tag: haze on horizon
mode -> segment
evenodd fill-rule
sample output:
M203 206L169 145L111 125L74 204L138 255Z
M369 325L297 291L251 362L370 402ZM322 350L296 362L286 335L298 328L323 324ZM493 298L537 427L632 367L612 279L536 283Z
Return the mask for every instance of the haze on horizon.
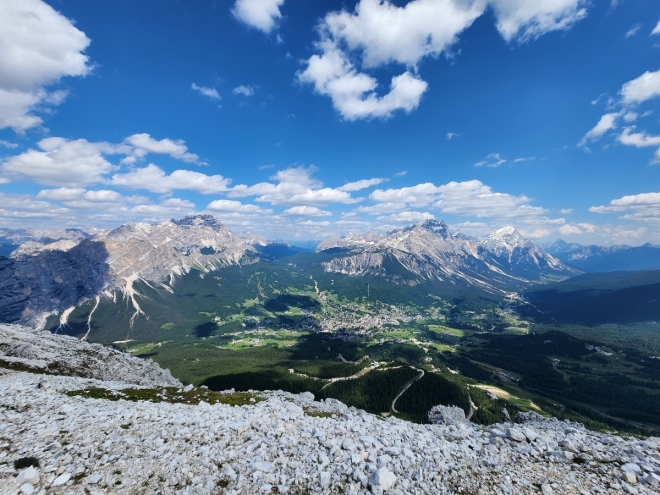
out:
M6 0L0 4L0 228L113 227L132 220L152 222L202 213L212 214L235 232L250 231L267 237L296 241L374 230L383 232L435 217L468 235L484 235L509 224L542 244L560 238L570 242L635 245L660 242L660 64L660 4L641 0L618 1L549 0L532 4L521 0L361 0L357 1L249 0L192 3L163 0L119 3L108 0Z

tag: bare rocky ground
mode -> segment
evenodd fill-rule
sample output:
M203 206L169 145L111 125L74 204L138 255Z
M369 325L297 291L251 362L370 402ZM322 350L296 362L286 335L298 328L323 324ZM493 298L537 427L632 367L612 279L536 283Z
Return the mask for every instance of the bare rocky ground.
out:
M534 414L517 417L518 423L481 427L465 422L455 410L434 410L433 418L441 424L419 425L392 418L383 419L332 400L317 403L310 394L294 395L282 392L220 393L183 386L152 363L70 339L26 331L25 342L29 342L28 357L20 357L12 339L20 336L20 327L0 327L0 494L137 494L286 493L487 494L652 494L660 489L660 438L639 439L592 432L575 423L544 419ZM95 359L88 357L83 366L77 356L93 348Z

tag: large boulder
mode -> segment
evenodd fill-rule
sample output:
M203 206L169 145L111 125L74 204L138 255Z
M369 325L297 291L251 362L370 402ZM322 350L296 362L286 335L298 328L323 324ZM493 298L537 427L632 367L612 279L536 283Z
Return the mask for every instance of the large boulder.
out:
M466 424L467 422L463 409L455 406L450 406L436 405L428 413L429 422L432 424L445 425L453 425Z

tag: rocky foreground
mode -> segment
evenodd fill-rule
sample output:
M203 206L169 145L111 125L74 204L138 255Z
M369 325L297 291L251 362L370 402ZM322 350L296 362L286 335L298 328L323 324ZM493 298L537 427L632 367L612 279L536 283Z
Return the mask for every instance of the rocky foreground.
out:
M331 400L316 402L310 394L213 392L179 385L165 373L147 379L129 371L132 365L144 371L144 362L125 356L121 381L90 377L43 374L44 369L0 369L0 493L5 494L144 494L279 493L494 494L652 494L660 489L660 438L641 439L594 433L575 423L543 419L534 413L517 417L518 424L501 424L485 427L473 425L443 409L435 411L434 418L450 424L418 425L393 418L382 419ZM0 336L7 334L7 327L0 326ZM33 342L33 353L42 348ZM64 346L74 339L63 339Z

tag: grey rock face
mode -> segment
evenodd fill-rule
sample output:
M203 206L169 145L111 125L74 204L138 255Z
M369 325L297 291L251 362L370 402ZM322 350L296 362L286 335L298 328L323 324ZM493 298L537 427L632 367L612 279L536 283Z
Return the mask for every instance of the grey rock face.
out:
M414 284L423 280L458 281L484 289L498 290L516 283L539 280L546 276L564 278L579 272L546 253L511 227L504 228L484 239L470 238L457 234L452 234L445 223L433 220L429 220L416 225L384 234L367 233L326 241L317 246L317 252L338 253L335 258L323 264L325 271L356 275L372 275L388 277L396 282Z
M130 223L108 232L103 232L90 239L67 239L51 243L30 242L14 252L11 259L0 258L0 321L21 323L31 326L42 326L47 315L74 307L103 293L112 296L111 292L119 289L138 311L133 291L133 284L140 280L172 285L177 278L194 268L205 271L232 264L247 262L246 254L256 253L255 249L240 239L208 214L154 224L140 224Z
M450 425L467 424L465 413L461 407L437 405L432 408L428 413L429 423L441 425Z
M103 380L114 380L144 386L155 386L162 384L169 386L181 386L180 382L172 377L169 370L164 370L150 360L141 360L113 349L96 344L90 344L68 336L54 335L49 332L35 330L15 325L0 324L0 367L12 369L30 369L37 373L72 376ZM44 377L38 384L38 388L45 390L51 388L50 380Z

